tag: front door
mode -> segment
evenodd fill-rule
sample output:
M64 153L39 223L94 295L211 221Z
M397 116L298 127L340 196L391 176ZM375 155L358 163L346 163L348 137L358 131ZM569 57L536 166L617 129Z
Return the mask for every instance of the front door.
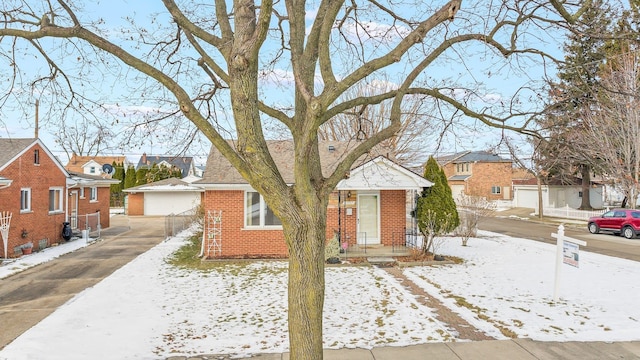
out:
M78 211L78 190L70 192L69 207L70 213L70 217L69 221L70 223L70 227L73 229L77 229Z
M357 243L363 245L380 244L379 227L379 194L358 194L358 230Z

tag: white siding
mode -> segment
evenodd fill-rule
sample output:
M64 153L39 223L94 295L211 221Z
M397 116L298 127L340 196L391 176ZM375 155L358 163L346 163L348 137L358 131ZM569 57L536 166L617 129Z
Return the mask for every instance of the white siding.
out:
M172 213L177 214L192 209L200 203L201 193L199 192L145 192L144 197L144 215L154 216L167 215Z

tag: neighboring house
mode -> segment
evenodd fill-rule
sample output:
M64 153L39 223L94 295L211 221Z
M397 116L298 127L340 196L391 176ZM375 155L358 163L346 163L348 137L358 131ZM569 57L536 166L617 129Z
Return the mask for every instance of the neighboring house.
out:
M201 194L205 191L201 186L193 185L180 179L174 178L170 178L126 189L123 191L127 194L127 214L131 216L145 215L148 216L160 216L183 213L198 207L201 201Z
M89 175L81 173L69 172L69 177L67 181L68 197L68 220L72 229L86 230L84 229L96 230L99 224L101 229L110 227L110 185L119 183L119 180L105 177L102 175Z
M109 185L113 180L92 177L82 174L71 175L40 140L35 138L21 139L12 139L0 138L0 212L11 213L12 217L9 228L7 254L0 245L1 257L13 257L22 254L21 246L31 242L36 250L62 241L63 222L77 222L77 215L99 212L105 213L101 218L102 227L109 227ZM79 194L83 190L88 199L81 199Z
M512 160L503 158L498 155L484 151L467 151L448 156L439 157L436 159L444 171L446 176L454 198L455 200L459 195L478 196L483 197L489 200L508 200L512 199L511 189L512 185Z
M541 184L542 203L544 207L559 208L567 206L576 209L582 205L582 180L579 178L572 178L562 181L555 179L551 179L546 181ZM513 180L513 190L514 196L513 203L515 207L521 207L538 209L539 195L537 180L536 177L524 180ZM592 182L589 192L591 207L599 209L604 207L603 184Z
M196 165L195 168L195 176L202 178L205 170L205 166L201 165Z
M154 164L160 167L176 167L180 169L183 178L192 175L196 175L196 171L194 163L192 157L178 157L166 156L148 155L144 152L137 165L136 169L146 168L147 169L151 169Z
M103 167L105 165L111 166L114 162L117 164L123 164L125 172L129 165L134 165L129 162L125 156L79 156L74 153L65 167L70 172L99 176L104 174Z
M426 187L430 187L433 183L382 156L359 161L347 178L341 181L330 198L327 216L327 240L337 234L343 244L366 246L404 244L407 231L407 218L411 218L413 206L408 207L407 203L415 204L415 197ZM205 188L202 199L205 215L203 242L204 256L209 258L218 257L287 257L287 250L281 224L265 203L263 197L250 186L216 148L212 147L203 179L195 183ZM284 180L290 184L294 184L292 141L268 141L269 150ZM335 142L320 142L320 153L324 176L329 174L348 148L347 143Z

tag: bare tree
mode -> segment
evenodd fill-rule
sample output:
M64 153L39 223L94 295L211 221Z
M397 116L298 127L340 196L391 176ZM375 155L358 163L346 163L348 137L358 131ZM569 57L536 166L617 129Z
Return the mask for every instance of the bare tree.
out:
M420 95L408 96L403 105L400 129L395 136L381 142L382 147L389 150L394 159L405 166L419 166L424 164L429 153L424 148L425 144L435 144L442 138L436 130L445 131L450 121L439 116L429 97ZM389 125L390 114L392 106L392 100L387 100L377 104L363 104L348 112L339 114L319 128L319 135L322 140L363 141ZM371 83L359 85L345 96L344 101L349 101L359 97L372 96L381 91L387 91L397 86L388 82L375 81Z
M322 359L322 312L324 301L324 250L328 199L338 182L344 178L355 161L375 146L394 137L402 127L404 100L409 96L428 96L442 115L455 120L472 119L488 125L531 135L531 115L539 110L525 99L535 100L538 90L527 84L500 101L486 98L481 78L491 78L497 71L509 76L509 82L526 79L534 64L541 65L541 59L555 60L539 48L558 36L550 33L569 25L590 2L542 1L515 1L471 3L463 8L461 0L451 0L444 3L319 0L315 2L287 0L281 2L242 0L215 0L211 3L163 1L164 10L143 8L126 23L111 27L109 22L91 2L56 0L3 0L0 6L0 58L11 81L1 102L20 98L16 89L35 83L52 94L62 94L65 105L73 99L118 97L120 107L144 104L158 109L159 116L135 123L152 135L173 134L183 141L200 132L219 150L262 197L281 221L290 256L288 285L290 350L292 359ZM323 176L318 147L319 128L340 114L350 113L390 100L389 118L386 126L358 143L341 161L332 173ZM264 127L268 118L286 128L294 142L294 186L284 182L267 148ZM348 100L343 97L348 90L371 78L394 78L398 86ZM25 53L42 60L43 70L33 67L23 76ZM286 96L274 100L270 95L274 88L267 78L273 75L280 80L275 88L282 90ZM116 12L118 6L110 2L103 4ZM149 21L141 22L144 11L149 11ZM486 62L471 63L470 58Z
M635 209L640 193L640 136L640 78L637 73L640 68L640 51L629 49L629 51L618 56L604 68L601 83L597 97L597 110L586 116L584 120L583 135L586 142L590 144L589 149L594 159L599 159L602 172L610 179L614 180L615 186L625 194L631 207Z
M462 239L462 246L467 246L469 238L477 236L478 225L483 218L492 216L496 208L496 204L487 200L486 198L478 196L472 196L461 194L456 200L457 207L460 219L460 225L456 228L456 232Z
M74 125L68 121L58 128L58 131L54 132L55 141L59 145L69 158L74 154L81 156L93 156L98 155L103 151L111 149L114 144L115 138L115 134L110 128L99 123L90 123L85 120L76 121Z

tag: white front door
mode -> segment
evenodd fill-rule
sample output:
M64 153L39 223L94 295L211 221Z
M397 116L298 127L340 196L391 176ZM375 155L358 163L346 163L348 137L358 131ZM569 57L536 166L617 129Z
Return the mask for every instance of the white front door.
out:
M358 194L358 233L357 240L358 244L367 245L376 244L380 244L379 227L379 194Z

